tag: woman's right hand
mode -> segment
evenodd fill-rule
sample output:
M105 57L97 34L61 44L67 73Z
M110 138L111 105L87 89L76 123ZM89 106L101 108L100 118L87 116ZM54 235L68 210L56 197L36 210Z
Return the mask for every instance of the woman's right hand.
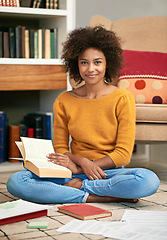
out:
M93 162L85 158L83 158L81 162L80 166L87 177L91 180L102 179L106 179L107 174L97 165Z
M71 170L73 174L78 174L80 169L80 167L75 164L67 155L59 153L50 153L46 156L48 159L48 161L52 162L52 163L60 165L65 167Z

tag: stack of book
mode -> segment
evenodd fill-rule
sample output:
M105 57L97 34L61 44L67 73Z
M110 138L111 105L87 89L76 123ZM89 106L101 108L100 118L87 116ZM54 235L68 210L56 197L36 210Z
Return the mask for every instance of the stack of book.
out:
M19 0L21 1L17 0L0 0L0 6L13 7L21 7L38 8L55 9L59 9L59 0Z
M52 29L28 29L27 30L25 26L20 26L16 27L0 27L0 57L3 58L40 58L38 59L45 58L49 59L52 58L56 58L58 57L57 40L58 38L57 33L58 35L57 30L56 28Z
M5 112L1 111L0 112L0 162L4 162L6 158L6 143L7 127L6 125L7 121L7 114Z
M53 114L52 112L48 112L40 113L39 112L27 114L21 122L20 124L13 125L9 125L7 119L7 114L1 110L0 115L0 162L3 162L9 159L10 161L14 161L15 157L16 159L20 158L20 153L15 143L15 141L20 141L20 137L28 137L42 139L52 140L53 138Z
M0 6L14 7L20 7L20 3L19 0L0 0Z

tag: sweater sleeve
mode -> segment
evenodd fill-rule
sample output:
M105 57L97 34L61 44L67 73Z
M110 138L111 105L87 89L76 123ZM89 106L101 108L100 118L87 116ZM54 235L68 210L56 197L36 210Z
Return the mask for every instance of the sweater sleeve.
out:
M118 167L127 165L130 161L134 145L135 137L135 122L136 118L135 103L134 98L132 94L127 94L123 96L122 96L117 104L116 110L116 114L118 123L117 138L115 147L114 151L108 154L115 164L117 168Z
M55 152L64 154L65 152L69 152L69 136L68 125L68 121L63 104L61 102L59 99L60 98L57 98L53 106L54 116L54 148Z

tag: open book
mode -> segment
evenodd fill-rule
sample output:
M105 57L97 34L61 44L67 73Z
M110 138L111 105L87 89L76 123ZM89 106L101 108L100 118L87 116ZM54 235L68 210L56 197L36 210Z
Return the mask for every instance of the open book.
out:
M71 178L72 174L71 170L65 167L49 162L46 156L47 155L54 152L54 149L51 140L40 139L34 138L25 137L21 137L21 142L17 141L16 140L16 145L17 145L23 157L24 165L24 167L40 177L46 177L67 178Z

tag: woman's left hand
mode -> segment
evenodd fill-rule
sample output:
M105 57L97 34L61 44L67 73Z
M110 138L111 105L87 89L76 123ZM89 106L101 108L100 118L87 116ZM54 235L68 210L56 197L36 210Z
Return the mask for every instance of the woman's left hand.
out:
M90 180L105 179L106 179L107 174L97 165L93 162L85 158L85 159L82 160L81 167L83 171Z

